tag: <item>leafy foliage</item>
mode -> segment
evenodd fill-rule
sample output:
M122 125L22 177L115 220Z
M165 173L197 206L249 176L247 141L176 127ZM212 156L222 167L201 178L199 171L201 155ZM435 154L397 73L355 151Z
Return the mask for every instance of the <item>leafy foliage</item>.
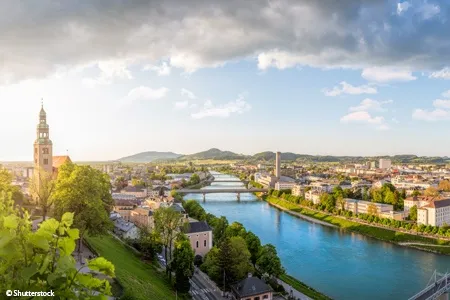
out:
M2 192L0 196L0 291L2 295L7 289L38 291L53 291L56 297L67 299L104 299L106 295L111 295L111 288L108 280L98 278L88 273L79 272L82 267L77 269L72 253L75 249L75 242L79 237L79 230L71 228L74 218L73 213L65 213L59 221L52 219L44 221L36 232L30 232L31 224L27 212L14 209L10 194ZM92 270L110 277L114 277L114 266L104 258L100 257L86 262L87 266Z
M285 273L284 269L281 264L281 262L277 254L276 248L272 244L267 244L262 247L261 252L257 261L258 266L263 273L266 273L271 276L278 277Z
M183 293L187 293L190 288L189 278L193 275L194 269L194 252L191 247L190 243L186 236L182 235L178 237L178 238L175 244L175 247L173 255L173 259L171 262L171 268L175 273L175 284L176 290Z

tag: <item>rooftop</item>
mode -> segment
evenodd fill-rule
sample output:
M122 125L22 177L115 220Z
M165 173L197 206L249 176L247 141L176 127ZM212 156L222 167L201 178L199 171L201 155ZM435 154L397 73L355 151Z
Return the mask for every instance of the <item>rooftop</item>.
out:
M194 233L201 232L212 231L212 228L208 225L206 221L197 221L193 222L190 222L187 229L187 233Z
M66 162L71 162L71 160L69 156L53 156L52 158L53 162L53 166L54 168L58 168L63 164Z
M249 277L235 284L231 285L231 289L232 289L234 293L240 297L249 297L255 295L259 295L265 293L274 291L272 289L272 288L265 283L260 279L256 277Z

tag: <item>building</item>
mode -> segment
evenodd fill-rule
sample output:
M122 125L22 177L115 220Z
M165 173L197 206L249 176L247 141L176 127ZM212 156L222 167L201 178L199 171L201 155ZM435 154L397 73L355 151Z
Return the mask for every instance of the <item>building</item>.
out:
M138 207L130 211L130 221L132 222L139 227L145 227L150 229L154 228L154 224L153 211L148 207Z
M257 277L253 277L249 273L249 277L236 283L231 285L232 299L237 300L273 300L273 292L272 288L263 281Z
M119 192L122 194L131 195L136 197L137 198L146 198L148 193L147 192L147 188L144 188L132 186L127 186Z
M409 197L405 199L404 200L404 211L409 214L410 209L415 205L418 209L429 204L434 201L441 199L440 197L420 196L412 196L414 197Z
M269 174L265 173L266 174L260 174L258 178L257 177L257 182L261 184L266 188L274 188L277 181L277 180L276 176L273 176Z
M445 199L441 199L432 201L428 204L422 207L418 208L417 213L417 223L420 224L436 226L442 226L445 224L450 224L450 197Z
M289 190L293 189L293 188L296 184L295 182L287 181L280 181L276 183L275 184L275 190Z
M119 237L123 239L137 239L139 236L139 230L136 225L119 217L120 218L115 218L114 223L114 227L113 232Z
M199 255L203 257L209 252L212 247L213 236L212 233L212 228L208 225L206 221L200 221L194 220L189 223L186 230L186 234L190 240L191 246L195 253L195 255Z
M292 195L295 196L300 196L304 197L305 191L305 186L299 184L295 184L292 188Z
M56 177L58 172L58 168L65 162L70 160L69 156L57 156L53 157L53 145L49 135L49 125L47 124L46 113L42 104L39 116L39 122L37 126L36 137L34 144L34 167L33 174L38 175L43 172L47 174L51 174L51 176ZM37 188L38 192L41 188L42 182L38 179ZM28 171L26 175L31 175Z
M309 190L309 191L305 193L305 200L312 201L314 205L315 204L319 204L320 202L320 197L322 193L322 192L311 190Z
M384 170L392 168L391 167L391 160L389 159L380 159L379 162L379 168Z
M275 177L279 180L281 176L281 152L276 152L276 156L275 169Z
M370 212L374 214L378 215L385 214L389 214L394 211L393 210L393 205L373 202L360 200L356 199L347 198L343 199L345 200L344 209L350 211L355 215L356 214L367 214ZM374 211L370 211L370 207L372 207Z

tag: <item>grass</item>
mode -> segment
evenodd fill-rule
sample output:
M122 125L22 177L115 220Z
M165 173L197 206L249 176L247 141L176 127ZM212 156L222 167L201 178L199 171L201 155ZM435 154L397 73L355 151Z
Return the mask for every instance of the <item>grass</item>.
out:
M175 294L166 280L164 274L158 271L155 267L144 262L133 252L113 237L109 235L101 237L88 237L86 240L93 249L100 255L113 263L115 267L116 278L124 290L123 299L130 299L143 300L152 299L175 299Z
M404 242L417 242L431 244L428 246L415 245L414 248L428 250L433 250L442 254L450 254L450 249L443 247L439 247L439 245L450 245L449 241L439 239L435 239L421 236L387 229L363 224L331 215L305 208L282 199L270 196L265 199L265 200L270 203L280 206L292 211L335 225L343 229L359 233L370 237L389 242L397 243Z
M289 275L285 274L286 275L281 275L279 278L296 289L298 291L313 299L318 300L332 300L328 296L324 295L300 281Z

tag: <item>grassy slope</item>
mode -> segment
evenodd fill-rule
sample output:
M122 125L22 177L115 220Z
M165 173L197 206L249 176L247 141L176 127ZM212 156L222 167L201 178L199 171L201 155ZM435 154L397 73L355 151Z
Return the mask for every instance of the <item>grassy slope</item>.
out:
M302 282L289 275L281 275L280 278L282 280L293 287L298 291L302 293L315 300L329 300L332 298L326 297L328 296L322 294L319 292L308 286Z
M124 299L140 299L144 300L151 299L175 299L175 295L168 283L164 278L164 274L160 273L152 266L141 261L133 252L111 236L91 237L87 238L88 243L103 257L107 259L113 263L115 267L115 272L117 279L124 289Z
M445 254L450 253L449 249L442 251L443 247L433 246L431 245L449 245L448 241L424 237L406 233L391 230L358 223L356 222L314 211L309 209L303 208L297 205L281 199L269 196L265 201L281 206L304 215L336 225L344 229L360 233L370 237L376 238L382 240L396 243L401 242L417 242L430 244L430 246L415 246L415 248L426 250L433 250Z

